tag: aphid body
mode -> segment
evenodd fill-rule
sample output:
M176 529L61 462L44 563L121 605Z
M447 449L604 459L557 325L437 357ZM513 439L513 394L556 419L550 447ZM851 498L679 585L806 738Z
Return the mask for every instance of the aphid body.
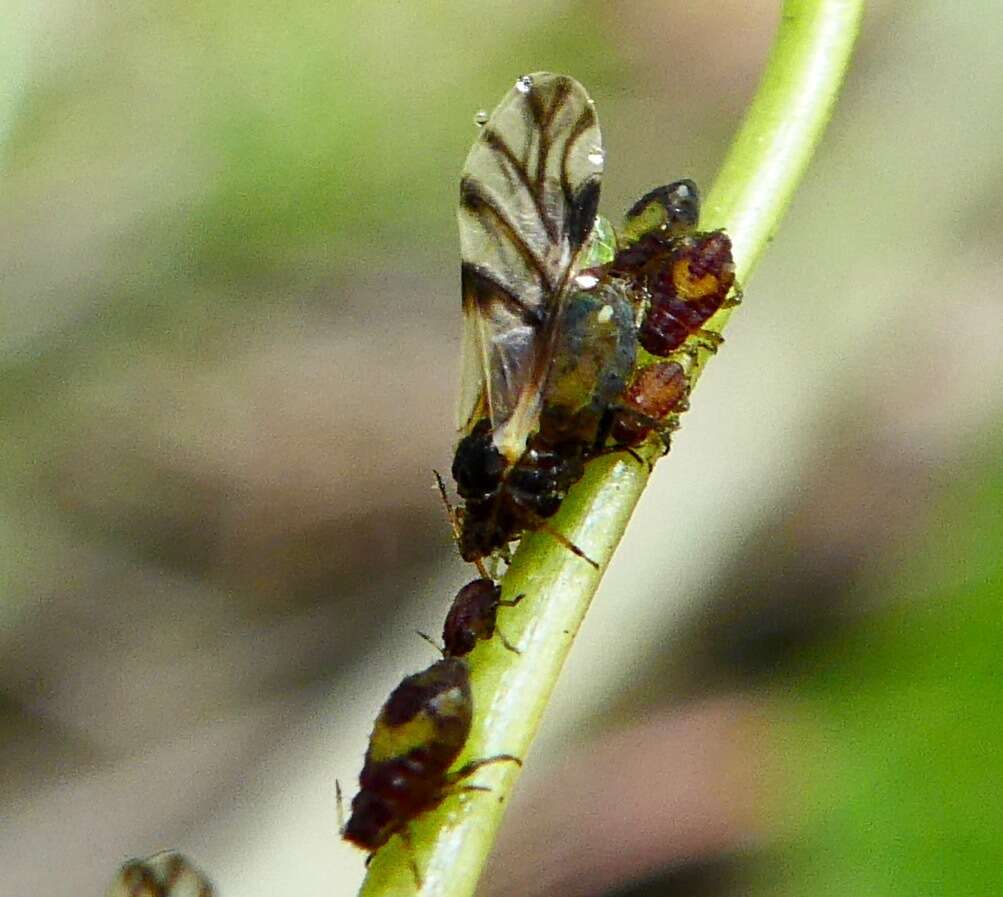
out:
M417 816L440 802L448 790L447 771L462 750L471 728L472 704L467 666L461 659L445 658L419 673L406 677L393 691L383 706L375 723L359 780L360 790L352 802L352 812L343 832L345 839L371 852L379 848Z
M634 239L618 252L608 267L609 275L623 280L648 305L637 335L641 344L652 355L665 357L680 349L691 336L702 337L714 346L721 338L703 331L703 326L727 301L736 277L729 236L722 231L696 232L700 198L692 181L683 180L649 192L628 211L625 234Z
M639 445L652 430L661 427L672 428L672 424L665 421L668 415L685 409L689 383L682 366L673 360L645 366L638 371L622 397L621 404L615 413L610 431L611 436L617 446L629 447Z
M604 153L593 103L579 83L566 76L540 73L521 77L489 118L468 156L461 180L459 222L462 260L462 290L466 328L459 422L462 435L451 469L464 505L460 519L460 552L472 562L502 549L525 530L539 527L556 512L568 488L583 475L584 431L598 431L596 408L621 387L632 362L635 340L615 332L630 313L582 289L574 278L590 246L601 237L594 227ZM609 339L595 338L594 326L609 333Z
M352 802L350 819L341 831L345 839L372 854L398 833L410 850L409 824L423 813L433 808L449 795L458 791L485 791L481 786L458 784L486 764L505 761L522 764L515 756L504 754L473 761L452 772L448 772L465 745L471 729L473 710L468 666L462 658L446 657L421 672L407 677L393 690L376 719L359 779L360 789ZM422 880L412 858L412 869L417 884Z
M472 581L459 590L447 614L443 629L444 656L461 657L470 653L478 640L488 640L494 636L497 628L497 615L500 608L515 606L522 599L522 595L510 600L501 599L501 585L488 578L480 578ZM517 650L499 633L504 644L511 650Z

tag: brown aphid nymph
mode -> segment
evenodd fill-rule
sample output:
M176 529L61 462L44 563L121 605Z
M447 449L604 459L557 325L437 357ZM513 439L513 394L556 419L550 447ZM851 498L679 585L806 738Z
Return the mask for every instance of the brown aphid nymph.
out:
M681 365L673 361L652 364L640 369L636 374L622 397L611 427L611 435L618 446L635 446L643 442L651 431L655 430L661 434L667 450L669 433L676 427L678 414L687 409L688 379Z
M419 673L406 677L391 693L375 722L359 780L360 790L352 802L351 816L342 831L343 838L372 854L398 833L409 843L407 824L454 792L486 790L477 786L458 784L485 764L503 761L521 762L512 755L501 755L472 762L449 774L449 769L464 747L470 731L473 712L468 669L464 660L446 657ZM414 869L416 880L421 881L418 872Z
M443 629L444 655L459 658L470 653L478 641L492 638L496 631L496 621L499 608L515 606L523 598L522 594L511 600L501 599L501 586L489 578L478 578L461 588L454 600L447 615ZM509 650L519 653L499 631L498 636Z

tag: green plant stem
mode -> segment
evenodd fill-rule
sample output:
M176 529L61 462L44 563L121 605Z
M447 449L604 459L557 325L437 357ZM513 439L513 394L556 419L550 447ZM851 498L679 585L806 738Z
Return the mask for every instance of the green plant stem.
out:
M478 646L470 661L476 720L460 763L504 753L526 756L559 673L607 563L620 540L649 476L647 467L620 453L591 461L584 479L570 494L552 524L601 565L598 572L542 531L524 537L503 582L505 596L526 595L518 607L503 612L499 625L522 654L509 653L497 638ZM745 284L776 229L822 135L847 68L863 8L863 0L785 0L778 32L760 87L704 207L701 228L726 228L733 241L739 283ZM413 854L395 837L373 859L359 897L414 894L412 859L423 873L422 896L467 897L473 894L519 771L511 762L481 768L474 780L492 790L451 797L410 826ZM724 310L712 320L713 329L720 331L731 312ZM694 382L708 357L703 352L691 368Z

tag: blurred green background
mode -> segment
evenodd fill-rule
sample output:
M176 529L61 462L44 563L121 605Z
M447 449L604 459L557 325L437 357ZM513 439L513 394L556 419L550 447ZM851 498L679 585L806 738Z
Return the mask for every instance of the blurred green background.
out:
M123 859L172 846L188 851L230 897L354 893L364 858L338 841L333 779L354 784L375 710L397 680L432 659L413 629L435 630L454 590L469 575L456 558L429 473L450 463L460 327L454 201L477 110L492 108L520 72L546 69L574 74L594 95L608 147L602 209L614 218L649 187L686 175L708 185L754 88L778 17L778 3L429 2L122 3L5 1L0 10L0 894L98 894ZM1003 835L1000 584L1003 572L1003 304L1001 300L1003 85L999 3L875 0L869 7L857 59L825 143L701 386L668 461L658 469L572 654L483 887L483 895L976 895L1003 891L996 847Z

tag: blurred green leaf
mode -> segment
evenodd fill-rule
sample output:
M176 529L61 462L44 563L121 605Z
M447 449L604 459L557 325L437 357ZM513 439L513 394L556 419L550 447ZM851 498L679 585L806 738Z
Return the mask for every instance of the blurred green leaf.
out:
M1003 578L1003 457L989 457L985 471L952 490L917 549L886 583L896 608L857 628L845 640L811 658L808 672L796 684L796 718L784 730L786 754L795 768L789 774L783 815L805 821L766 878L771 892L777 870L784 869L788 893L814 895L977 895L1003 892L1003 870L997 860L1003 821L1003 702L1000 671L1003 642L1000 597Z

